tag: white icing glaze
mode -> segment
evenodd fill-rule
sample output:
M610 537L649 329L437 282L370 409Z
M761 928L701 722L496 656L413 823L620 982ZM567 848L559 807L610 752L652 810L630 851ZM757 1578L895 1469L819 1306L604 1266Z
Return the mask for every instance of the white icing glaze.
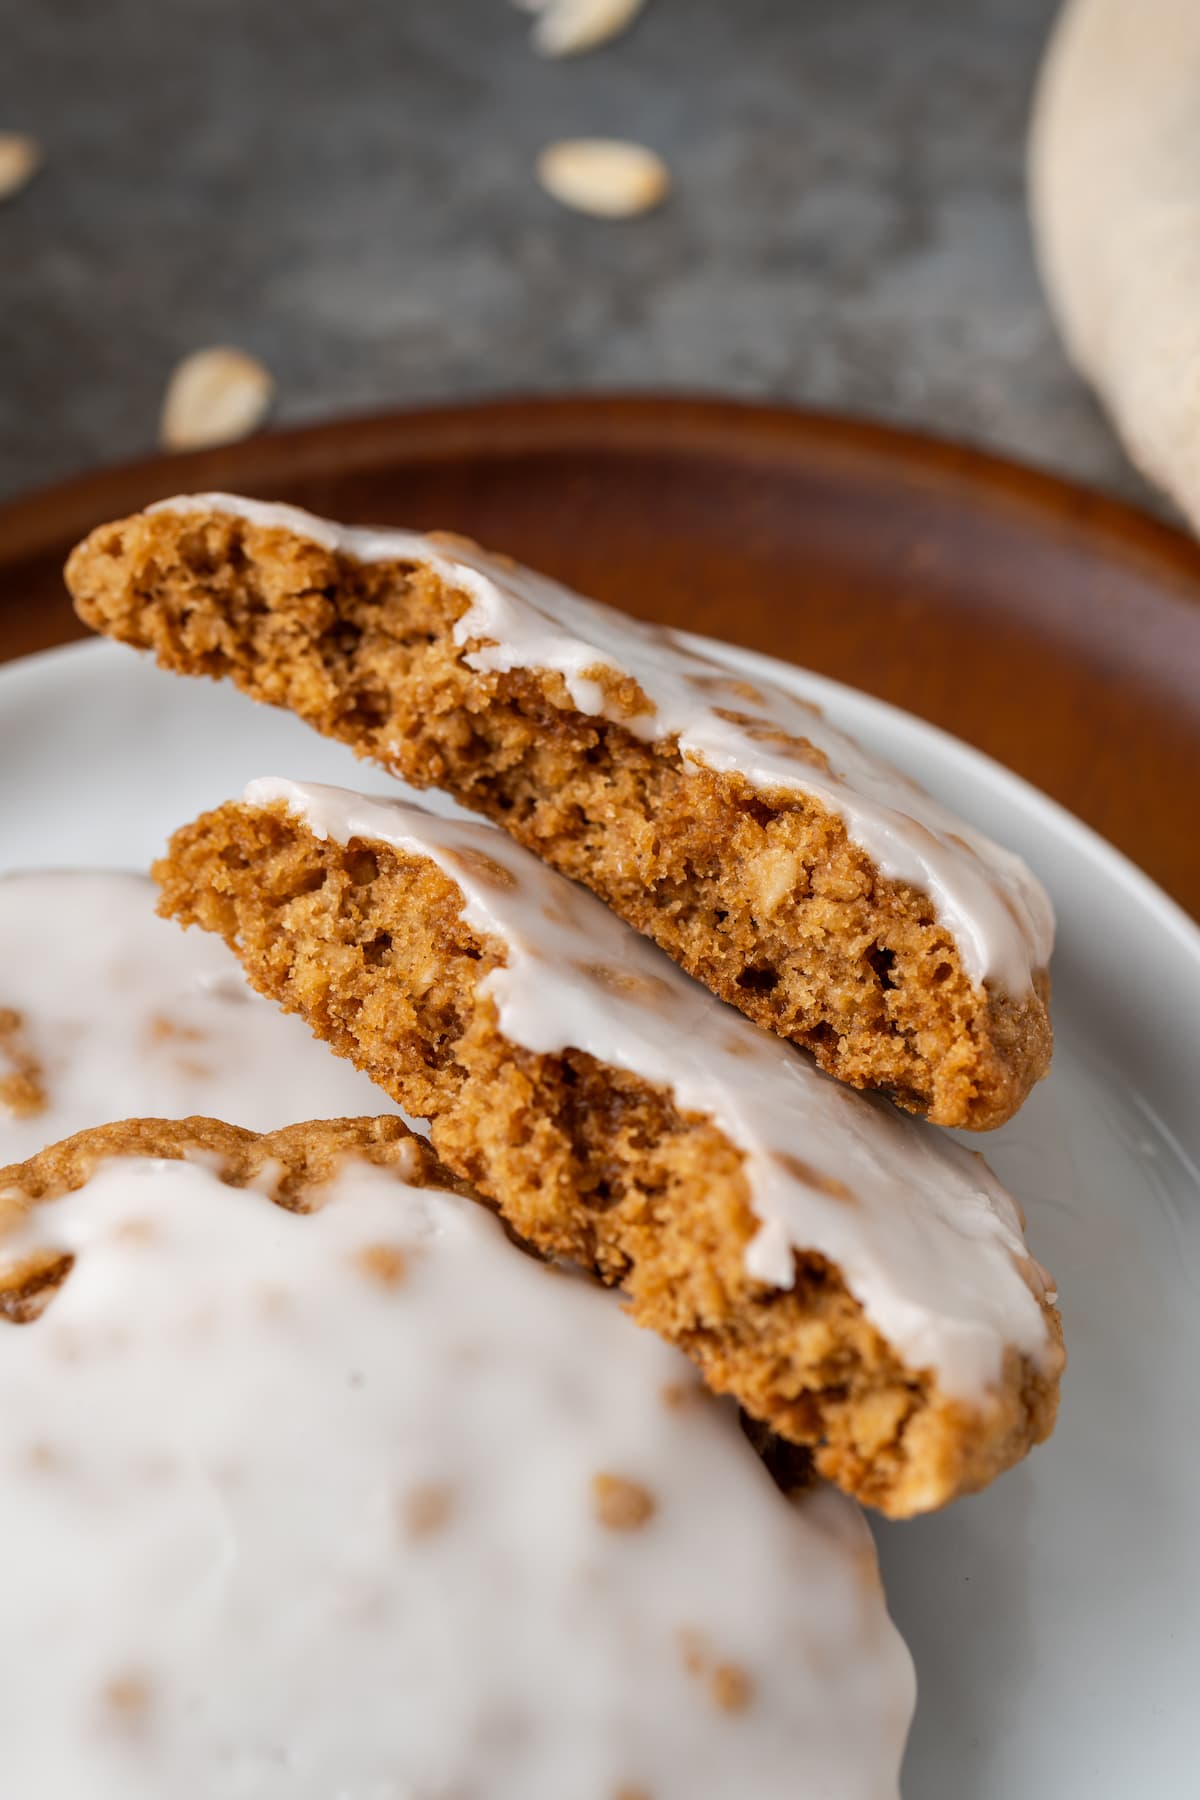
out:
M0 1007L21 1015L17 1030L0 1034L0 1086L24 1058L36 1065L46 1105L26 1116L14 1116L0 1097L0 1165L23 1158L85 1126L131 1116L183 1117L198 1112L263 1131L306 1118L379 1114L396 1110L374 1085L315 1044L299 1020L284 1017L249 988L235 959L220 941L198 930L186 934L154 914L156 890L147 878L117 872L15 874L0 880Z
M608 1800L635 1790L663 1800L753 1792L757 1800L892 1800L915 1691L910 1659L887 1616L870 1537L855 1506L828 1489L787 1503L742 1439L734 1413L701 1393L683 1358L627 1322L614 1298L517 1253L484 1209L356 1162L345 1163L318 1212L300 1217L223 1183L204 1165L126 1159L102 1163L84 1190L38 1208L0 1243L0 1260L48 1246L75 1254L74 1269L37 1322L0 1325L0 1663L4 1670L4 1792L41 1800ZM615 1530L598 1519L592 1481L600 1473L639 1483L655 1510L638 1529ZM749 1704L724 1712L712 1691L720 1664L744 1672ZM402 1279L389 1285L363 1266L381 1247L403 1258Z
M709 1116L745 1155L752 1205L761 1225L748 1250L747 1269L764 1283L791 1286L794 1251L817 1251L834 1263L871 1320L912 1369L932 1369L946 1394L977 1402L998 1379L1005 1347L1013 1346L1048 1370L1058 1363L1031 1281L1042 1283L1026 1257L1016 1205L980 1158L938 1131L820 1075L808 1058L717 1000L599 902L488 825L441 818L412 805L269 777L249 784L244 800L254 807L282 802L320 838L375 840L435 862L464 895L463 916L472 928L500 942L507 962L484 978L506 1038L535 1052L553 1055L571 1046L671 1091L680 1108ZM481 856L508 873L506 882L489 875Z
M454 629L467 666L479 670L544 669L560 673L576 710L619 721L645 741L674 740L684 761L739 775L761 790L802 792L842 819L849 835L884 874L930 896L938 918L954 939L969 978L991 982L1019 997L1030 989L1033 973L1048 964L1055 924L1048 895L1021 859L958 818L897 769L871 754L789 690L757 680L750 686L737 670L690 648L677 635L588 600L543 576L460 542L450 545L407 530L344 527L291 507L218 494L170 498L149 511L216 510L233 513L261 526L283 528L364 562L395 560L424 565L470 597L471 605ZM630 718L615 707L605 685L593 678L597 668L634 678L651 708ZM816 749L827 766L796 747L797 739Z

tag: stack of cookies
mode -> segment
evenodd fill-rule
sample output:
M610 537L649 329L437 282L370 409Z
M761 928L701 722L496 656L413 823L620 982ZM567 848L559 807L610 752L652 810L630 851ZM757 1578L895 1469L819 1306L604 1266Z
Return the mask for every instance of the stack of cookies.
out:
M902 1519L988 1484L1051 1432L1064 1353L1052 1282L1025 1247L1021 1209L978 1157L935 1127L990 1128L1011 1116L1049 1064L1050 903L1029 870L784 688L746 679L715 652L617 614L459 538L342 528L293 509L212 495L171 501L92 533L67 566L80 616L177 672L229 678L251 697L287 708L410 786L441 789L454 812L269 776L177 832L156 870L161 914L223 938L252 986L371 1078L382 1118L291 1119L265 1135L226 1120L138 1118L74 1134L1 1171L0 1310L24 1328L0 1343L0 1382L25 1397L0 1415L18 1531L51 1512L13 1631L44 1615L72 1639L68 1684L31 1694L12 1753L29 1789L51 1718L65 1792L86 1767L89 1794L464 1796L654 1800L755 1795L894 1795L913 1698L910 1663L887 1617L857 1500ZM41 1408L61 1412L66 1443L34 1456ZM121 1645L96 1619L121 1605ZM60 1452L80 1477L52 1485Z

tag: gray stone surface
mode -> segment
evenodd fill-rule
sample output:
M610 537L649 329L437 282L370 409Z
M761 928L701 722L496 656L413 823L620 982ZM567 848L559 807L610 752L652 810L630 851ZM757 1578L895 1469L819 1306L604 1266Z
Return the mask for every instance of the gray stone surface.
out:
M717 389L912 422L1136 495L1140 490L1099 411L1064 362L1036 283L1024 210L1022 146L1031 83L1054 0L654 0L634 31L599 54L551 65L530 53L527 18L501 0L1 0L0 127L33 131L48 148L45 173L0 215L0 492L152 449L163 385L177 358L204 343L233 342L262 357L278 377L280 422L473 394L603 387ZM532 160L548 139L589 132L629 135L660 148L675 172L674 198L659 214L614 226L562 211L533 182Z

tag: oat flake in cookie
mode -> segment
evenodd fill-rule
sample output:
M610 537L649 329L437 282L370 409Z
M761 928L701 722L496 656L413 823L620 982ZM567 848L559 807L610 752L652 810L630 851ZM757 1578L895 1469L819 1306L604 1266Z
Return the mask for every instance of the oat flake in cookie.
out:
M156 869L165 913L224 935L257 989L285 1005L430 1127L438 1154L497 1204L517 1230L551 1254L574 1258L627 1290L636 1317L688 1351L709 1379L781 1435L815 1447L820 1469L850 1492L896 1516L930 1509L987 1483L1051 1431L1063 1351L1050 1280L1025 1251L1019 1208L979 1158L928 1126L827 1079L800 1052L725 1007L589 894L483 823L437 818L419 807L310 784L266 779L179 832Z
M299 1128L262 1141L201 1121L195 1146L151 1123L95 1135L1 1175L0 1272L53 1255L68 1272L20 1322L0 1316L0 1660L5 1671L4 1791L41 1800L483 1800L695 1800L754 1793L756 1800L892 1800L915 1693L910 1660L886 1613L871 1540L856 1507L828 1488L785 1501L744 1439L733 1413L704 1394L679 1355L633 1326L610 1295L523 1255L476 1202L438 1187L431 1157L393 1119Z
M1050 1063L1047 967L1054 925L1047 895L1025 865L834 727L814 706L661 630L599 605L461 538L342 527L292 508L219 495L177 498L94 532L72 555L66 576L84 621L183 673L230 678L252 697L282 706L417 786L437 786L490 817L562 872L582 881L694 975L761 1024L810 1048L824 1069L855 1086L878 1088L937 1123L986 1129L1010 1117Z

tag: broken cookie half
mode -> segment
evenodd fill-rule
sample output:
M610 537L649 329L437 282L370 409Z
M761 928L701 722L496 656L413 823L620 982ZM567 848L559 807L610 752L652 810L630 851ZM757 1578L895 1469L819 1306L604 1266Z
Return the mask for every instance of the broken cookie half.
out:
M411 1114L429 1120L436 1153L544 1254L572 1259L625 1290L635 1317L687 1352L713 1385L782 1437L814 1448L818 1468L842 1488L894 1517L926 1511L986 1484L1052 1430L1064 1353L1051 1280L1025 1250L1019 1209L978 1156L882 1102L829 1081L802 1054L721 1004L595 899L489 827L335 789L270 780L179 831L156 871L164 913L222 934L254 984L361 1067Z

